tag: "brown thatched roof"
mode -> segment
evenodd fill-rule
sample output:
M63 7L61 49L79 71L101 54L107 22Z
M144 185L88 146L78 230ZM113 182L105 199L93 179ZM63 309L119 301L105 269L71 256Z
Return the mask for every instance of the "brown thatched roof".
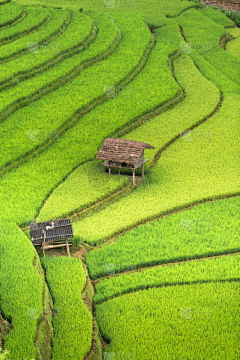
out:
M110 138L106 138L98 154L97 153L96 159L109 160L115 161L132 165L136 163L142 154L143 150L147 148L154 149L154 147L147 143L141 142L122 139Z

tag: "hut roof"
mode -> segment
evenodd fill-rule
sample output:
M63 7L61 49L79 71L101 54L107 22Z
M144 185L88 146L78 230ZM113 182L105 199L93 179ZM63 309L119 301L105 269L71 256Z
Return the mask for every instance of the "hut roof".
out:
M69 239L73 237L73 232L72 228L71 219L60 219L62 220L57 220L45 222L35 223L30 225L30 234L33 244L41 244L44 240L44 230L46 235L45 242L46 240L46 242L54 240L65 239Z
M109 160L115 161L128 164L134 165L138 160L142 153L144 149L148 148L150 149L154 149L154 147L147 143L129 140L112 138L106 138L103 144L96 157L96 159Z

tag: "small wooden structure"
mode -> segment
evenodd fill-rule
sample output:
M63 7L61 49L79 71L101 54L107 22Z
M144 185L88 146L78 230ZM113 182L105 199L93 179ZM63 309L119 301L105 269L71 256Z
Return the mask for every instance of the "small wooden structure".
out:
M73 238L73 233L71 221L70 219L64 219L62 220L57 220L32 224L30 226L30 234L33 245L42 245L43 253L45 257L45 249L54 248L59 247L66 246L68 255L70 258L69 244L67 240Z
M150 159L144 160L144 149L148 148L150 149L154 149L154 147L147 143L129 140L112 138L106 138L103 144L96 157L96 159L107 160L101 165L108 167L109 174L111 174L111 167L115 167L118 168L118 175L120 175L120 169L131 169L133 173L133 184L135 187L135 171L138 167L142 166L142 178L144 178L144 163Z

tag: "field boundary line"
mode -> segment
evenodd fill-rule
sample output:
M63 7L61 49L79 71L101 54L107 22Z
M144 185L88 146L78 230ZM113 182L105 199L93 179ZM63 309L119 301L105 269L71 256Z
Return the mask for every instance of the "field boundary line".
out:
M1 25L0 26L0 30L2 30L10 26L15 25L15 23L17 23L23 20L25 16L25 12L23 8L22 11L16 18L12 19L5 23ZM8 2L4 3L5 4Z
M7 0L3 2L0 2L0 6L8 3L12 1L11 0Z
M49 35L45 38L41 40L41 43L48 43L62 34L66 30L70 23L71 19L71 17L68 11L66 11L66 18L60 27L55 31L51 34ZM8 62L22 56L23 55L28 53L28 48L24 48L8 56L0 58L0 64ZM43 24L46 26L53 18L54 17L49 14L51 17L48 22L48 23Z
M45 330L43 335L47 336L47 341L51 343L53 336L53 329L52 308L53 300L46 282L45 272L41 265L40 260L37 254L35 254L33 261L33 266L34 270L38 276L40 276L43 281L42 302L43 309L43 313L41 317L39 319L36 325L36 333L34 339L34 345L36 349L40 352L41 348L41 331L42 327ZM40 273L38 270L37 265L37 261L41 267L42 271ZM47 318L48 315L51 318ZM49 335L50 338L48 338ZM52 350L52 345L51 348Z
M8 44L19 39L35 32L40 28L43 26L44 26L45 22L47 22L47 19L50 14L48 13L44 19L43 21L38 24L27 30L23 30L19 32L18 32L13 36L10 35L10 36L3 38L0 41L0 46ZM25 12L25 16L23 20L29 15Z
M214 253L205 255L206 254L201 254L197 256L184 259L176 258L169 262L156 262L155 264L151 265L146 264L146 266L141 266L137 268L131 270L119 272L112 275L107 275L103 277L97 278L94 282L95 285L104 280L111 278L119 277L125 274L129 274L155 268L160 268L166 266L172 266L185 264L185 263L201 261L206 260L210 260L214 258L220 258L225 256L229 256L240 255L240 246L239 249L233 249L232 251L228 250L225 250L228 252L222 252L218 251Z
M20 98L9 105L1 111L2 116L1 117L0 123L4 122L7 118L13 114L18 110L36 101L65 85L70 81L77 77L81 72L89 66L86 60L86 65L83 64L83 62L78 65L70 71L65 75L53 81L32 93L24 97ZM79 52L79 48L82 47L84 51L84 49L91 44L96 37L97 32L95 26L93 25L90 33L86 39L82 43L77 46L77 50L74 46L72 54ZM34 76L44 73L42 67L37 74L35 72ZM13 86L10 83L8 87ZM28 78L34 77L30 75ZM55 66L57 63L52 64ZM18 83L18 80L15 81ZM1 92L1 86L0 89Z
M81 296L82 294L82 299L89 312L91 313L92 317L92 335L91 346L87 354L84 358L84 360L91 360L93 355L98 359L102 358L102 341L98 326L96 320L94 316L94 312L95 306L93 302L93 298L95 293L93 285L90 279L88 271L85 264L82 261L82 265L84 269L86 276L86 283L83 290L82 291ZM93 290L91 293L91 286Z
M191 126L184 130L184 133L187 133L192 130L199 126L213 116L218 112L222 104L223 98L223 94L220 92L219 100L216 106L212 111L212 112L197 122ZM166 150L169 147L183 136L184 135L180 133L174 137L169 141L162 147L160 149L155 155L150 167L151 168L155 165L161 156L162 152Z
M172 209L168 210L147 218L143 220L139 220L138 222L123 230L116 231L115 233L110 236L106 238L100 243L94 246L88 245L90 248L95 249L100 248L104 246L107 246L109 242L116 241L118 237L122 236L122 234L124 234L129 231L136 228L140 225L162 218L166 216L169 216L175 213L178 213L184 211L189 210L193 207L204 203L230 198L240 196L240 192L235 192L237 193L232 193L215 195L211 197L206 197L202 199L193 201L189 203L174 207Z
M53 58L49 60L38 66L31 68L31 70L21 71L16 74L11 78L3 81L0 84L0 92L16 85L21 81L27 80L34 77L55 66L61 62L83 51L89 47L95 40L97 36L97 28L93 22L91 30L87 37L80 43L72 48L65 50L61 52ZM4 117L1 121L5 121Z
M140 291L156 288L163 288L173 286L171 287L184 286L189 286L199 284L219 283L234 282L238 282L240 281L240 277L238 278L223 279L207 280L198 280L194 281L186 282L165 283L165 284L149 286L147 285L144 287L132 290L132 291L123 292L122 294L115 295L107 299L97 302L96 305L98 305L102 304L106 302L122 296Z
M15 168L31 159L35 157L44 151L62 136L66 131L75 126L82 117L94 109L99 105L109 100L109 97L105 94L103 94L91 101L87 104L79 109L67 120L57 129L53 136L50 137L44 142L29 152L23 155L6 166L2 167L2 171L0 171L0 177ZM131 82L134 77L142 70L146 63L149 56L154 45L154 41L152 37L144 52L144 53L141 59L134 69L136 71L132 74L129 74L116 85L116 93L120 91L122 85L121 84L127 81ZM121 32L119 28L118 34L108 50L103 53L99 55L99 58L104 59L112 54L121 41ZM143 62L139 68L139 63ZM96 59L91 62L95 63ZM91 159L87 160L91 162ZM144 62L141 60L144 59Z
M200 4L198 2L197 5L189 5L189 7L185 8L182 10L176 15L172 16L168 14L164 15L168 18L169 18L173 19L179 16L184 12L189 10L190 9L194 9L192 8L196 9L200 8ZM190 1L192 0L187 0Z

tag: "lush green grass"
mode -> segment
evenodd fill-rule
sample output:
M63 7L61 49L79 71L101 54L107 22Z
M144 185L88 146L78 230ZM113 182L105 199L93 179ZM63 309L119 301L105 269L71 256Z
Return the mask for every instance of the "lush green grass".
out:
M219 41L226 33L226 31L222 25L216 24L213 20L194 9L190 9L179 16L175 19L179 24L182 27L184 35L187 41L191 43L190 53L195 54L203 54L203 57L213 66L220 71L233 82L240 85L240 61L234 56L227 52L219 46ZM186 53L186 45L183 49Z
M182 27L184 35L187 41L191 43L193 52L199 52L197 51L203 52L206 50L205 45L207 44L211 45L210 48L214 47L214 46L218 45L221 38L226 32L226 31L222 25L218 24L213 20L199 11L195 9L189 9L178 16L174 20Z
M127 134L119 137L151 143L156 149L144 151L149 158L145 180L134 192L95 214L74 225L74 234L80 239L93 245L144 220L200 200L225 194L239 192L239 153L240 73L237 40L227 43L227 51L217 48L202 56L197 53L208 44L215 46L233 23L220 13L211 9L182 11L198 3L176 0L115 2L115 9L108 9L102 0L70 0L49 0L46 9L39 8L39 17L36 8L21 8L29 13L26 19L0 31L0 41L11 36L19 39L0 47L0 58L7 57L9 61L1 64L0 83L6 81L10 87L0 93L0 116L1 154L0 166L31 152L69 120L70 128L42 153L0 178L0 218L6 220L1 223L0 237L1 309L5 318L11 320L13 326L5 343L13 359L29 359L49 360L33 346L44 346L44 323L36 330L37 322L42 316L44 284L33 260L36 253L30 242L11 221L21 225L34 218L48 196L39 216L39 221L61 217L90 205L125 185L127 177L106 174L98 161L93 161L104 139L109 136L115 136L117 130L172 99L179 93L179 88L167 65L169 55L178 49L182 50L183 39L178 26L179 22L188 41L192 42L192 57L199 69L212 83L205 79L194 65L190 57L184 56L174 62L175 75L186 95L182 102ZM128 294L97 306L96 314L104 340L113 340L106 351L115 352L115 358L150 359L207 359L236 359L239 354L237 339L239 324L238 298L239 286L232 283L163 286L182 283L239 279L239 255L158 267L102 280L97 285L96 303L124 293L155 286L162 288ZM118 272L134 268L238 250L237 233L239 197L197 206L189 211L173 215L137 228L121 237L114 243L90 253L87 261L91 276L95 278L108 274L109 269ZM64 258L44 258L43 262L48 282L57 312L54 317L53 360L84 359L90 348L92 337L92 318L82 299L82 291L86 282L81 260ZM223 104L218 113L190 133L180 138L164 151L154 167L149 168L161 148L172 139L210 114L215 109L220 97L219 88L224 94ZM143 20L154 26L162 25L156 30L157 42L144 67L139 62L152 36ZM58 45L50 51L38 50L38 54L27 51L27 42L42 42L50 36L52 40L47 46ZM93 31L93 19L98 29L96 40L84 51L69 54ZM49 12L54 18L32 34L24 37L22 32L41 22ZM122 30L122 38L113 55L101 62L110 46L118 36L117 25ZM106 96L105 89L123 80L121 87L117 86L114 100ZM92 111L81 117L73 114L85 106ZM105 102L91 110L94 99L102 96ZM42 3L46 0L16 0L20 3ZM143 70L135 78L127 75L136 68ZM11 9L1 21L16 18ZM48 7L53 3L58 7L63 5L67 10L54 10ZM81 72L83 64L92 64L95 58L99 62ZM21 99L22 109L18 110L14 102ZM70 11L67 7L77 10L83 6L84 13ZM230 34L238 34L236 29L228 30ZM6 106L11 115L5 119ZM61 52L68 52L66 60ZM74 75L66 85L70 73ZM191 319L186 318L191 308ZM60 27L66 27L61 35Z
M204 58L204 57L196 53L191 55L191 56L199 70L205 77L213 83L225 94L229 93L233 93L240 94L240 86L231 80L219 70L218 70L205 59Z
M5 221L0 221L0 228L0 284L1 302L0 300L1 310L4 318L11 321L11 330L9 334L5 339L4 347L10 351L10 359L15 360L19 360L20 358L31 359L35 358L36 354L36 350L33 342L35 338L37 322L41 319L43 310L42 302L43 282L40 276L34 268L33 263L36 252L29 240L16 225Z
M120 237L116 242L110 245L90 252L88 256L87 261L91 277L95 279L106 275L105 265L110 264L115 264L115 272L121 272L132 266L139 267L194 258L216 254L227 253L238 250L240 251L239 243L239 239L237 235L237 230L240 218L239 212L240 202L240 197L226 199L199 205L194 207L190 210L167 216L159 220L142 225Z
M160 41L163 39L166 41L167 41L175 47L175 50L180 50L180 45L183 41L183 39L179 30L179 26L177 22L173 19L170 19L166 18L166 20L164 22L164 26L154 29L154 33L159 37Z
M0 8L0 28L8 25L14 22L14 20L18 19L22 13L23 11L23 7L19 5L20 4L14 2L10 2L10 3L3 4Z
M124 273L120 276L113 276L108 279L105 279L96 284L96 292L94 298L94 302L97 303L107 300L115 296L119 296L126 293L153 287L160 287L170 285L182 284L196 282L203 282L225 280L240 280L240 267L239 269L240 255L233 255L231 256L225 256L198 261L192 261L179 264L172 264L168 266L157 266L145 270L128 273Z
M218 70L220 71L232 81L239 85L240 87L240 60L220 47L218 47L210 51L203 55L205 59Z
M240 61L240 30L239 28L235 28L233 29L228 29L228 33L236 39L228 42L226 46L226 50L231 54L234 56L236 56Z
M79 167L69 175L69 177L61 184L56 188L47 200L42 208L38 217L38 221L42 221L53 218L57 219L80 210L87 206L88 206L105 197L115 191L122 188L125 185L129 183L127 177L122 176L120 177L111 177L105 172L105 168L99 166L99 162L88 162Z
M19 74L20 73L30 71L31 69L39 67L54 58L61 52L69 50L82 43L85 38L87 37L91 30L92 22L90 18L80 13L76 12L70 12L71 17L71 21L69 25L65 31L54 40L48 44L43 46L39 45L37 52L30 52L20 57L1 65L2 72L0 76L0 81L4 82ZM36 87L32 81L24 83L26 89L26 87L33 91ZM47 71L44 71L49 80L55 77L49 75ZM57 69L55 69L56 77L57 78L58 74ZM4 100L1 107L6 106ZM40 78L39 81L38 79L40 89L41 83ZM66 73L69 67L66 64ZM65 65L64 61L61 66ZM75 66L79 63L78 61ZM20 92L21 95L22 88Z
M240 289L239 282L225 282L221 283L198 284L181 286L173 286L164 288L144 290L136 293L125 295L96 306L96 318L100 326L100 330L104 338L111 342L109 347L105 348L105 352L116 354L115 358L120 359L120 353L127 359L141 360L166 359L190 359L235 360L240 356L239 333L240 329L239 308L239 293Z
M2 165L30 151L49 137L53 131L57 129L72 116L75 112L95 99L99 96L104 96L104 87L112 86L127 76L138 63L150 39L150 33L140 17L123 16L121 14L116 20L122 30L123 39L112 56L103 61L95 64L89 68L84 70L80 75L65 85L45 96L39 100L20 110L14 113L1 127L2 145L1 153ZM30 130L45 132L45 137L40 136L33 139L28 135ZM138 32L139 40L133 44L133 40ZM168 97L167 89L173 82L167 87L165 97ZM51 112L51 124L49 121L49 115ZM128 55L128 62L123 61ZM132 25L129 27L128 19ZM11 141L9 138L9 133L11 133ZM96 77L98 81L96 84Z
M54 34L63 24L67 20L67 16L70 16L66 10L53 10L52 8L48 8L49 13L53 16L50 22L44 26L41 27L38 31L34 33L7 44L0 47L0 62L5 60L3 59L10 59L16 55L22 52L27 53L32 45L37 42L40 43L44 42L49 36Z
M84 359L91 347L92 333L92 318L91 314L82 300L81 293L85 285L86 280L86 276L80 259L59 257L55 258L42 258L42 264L46 271L46 279L54 302L55 314L53 321L54 331L52 360L75 360Z
M59 183L75 168L80 164L92 159L97 154L98 150L106 136L121 126L129 122L129 115L133 118L144 112L148 111L154 106L159 105L163 102L170 99L178 91L178 87L172 77L167 65L168 54L171 49L166 43L165 45L158 43L155 47L146 65L141 73L132 83L117 95L115 99L110 99L92 112L81 118L81 121L77 125L70 129L45 152L12 172L7 174L1 179L0 187L6 189L5 194L1 190L3 205L5 201L3 197L8 196L8 209L0 215L13 217L20 224L30 218L34 218L44 199L55 186ZM136 96L129 96L127 92L130 87L130 90L135 89ZM11 201L9 195L14 199L14 211L11 211ZM9 181L12 177L11 184L15 187L14 194L9 185ZM16 201L19 203L19 213L16 209ZM119 71L119 67L115 67L116 72ZM31 181L29 181L29 174L31 174ZM122 52L119 44L118 50ZM73 103L73 99L69 105L70 107ZM25 209L23 212L23 204L25 204ZM158 67L159 63L164 65ZM75 88L68 90L72 92ZM107 75L102 74L102 78ZM158 89L159 93L155 91Z
M168 111L148 121L135 130L125 136L126 139L132 139L145 142L148 138L149 143L153 145L155 149L145 150L146 157L151 160L144 166L148 169L157 153L163 146L186 129L197 123L210 114L216 106L219 100L219 90L201 74L195 66L192 60L187 56L182 56L182 57L174 61L174 74L178 82L183 89L185 96L183 100Z
M45 4L49 6L73 8L73 9L77 10L81 8L85 9L98 10L105 10L112 14L118 11L139 14L147 15L154 19L159 21L159 19L165 17L163 15L176 16L182 11L190 7L195 7L199 5L195 2L193 2L178 0L161 0L161 2L157 2L154 0L123 1L121 2L116 0L115 3L112 1L107 1L97 0L93 2L92 0L81 0L83 1L76 0L17 0L22 4L26 5L33 4ZM116 5L114 9L111 9L111 5L112 5Z
M1 44L13 41L15 39L23 36L29 32L33 31L39 27L40 25L46 18L49 13L46 9L40 7L36 7L32 7L26 8L26 17L22 22L18 23L0 31L0 44Z
M200 12L203 14L209 17L216 22L216 23L225 27L235 27L235 23L225 15L225 14L218 10L209 7L205 7L200 10Z
M98 213L75 224L74 231L84 242L95 244L119 232L143 221L176 208L195 203L201 199L214 198L221 195L239 192L239 179L240 171L238 162L239 146L239 122L240 100L239 95L227 94L224 99L221 107L215 115L190 133L181 137L164 152L157 164L143 184L137 188L135 192L129 195L127 199L122 199L116 204L112 205ZM151 138L145 135L145 141L151 143ZM137 140L133 136L131 140ZM109 224L108 218L112 218Z

